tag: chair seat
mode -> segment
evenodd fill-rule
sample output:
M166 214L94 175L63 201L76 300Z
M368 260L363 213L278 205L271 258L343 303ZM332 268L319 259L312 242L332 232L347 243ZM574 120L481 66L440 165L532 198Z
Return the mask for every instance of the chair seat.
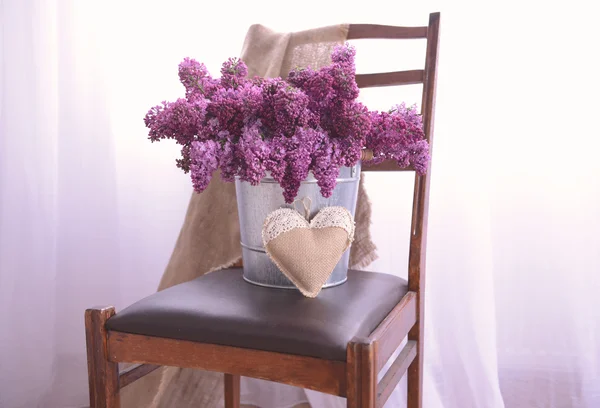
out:
M389 274L349 270L347 282L339 286L322 290L316 299L305 298L297 290L274 289L257 286L243 281L241 269L235 268L214 272L193 280L156 293L126 308L107 321L107 329L116 331L151 336L309 356L331 360L346 361L346 344L355 337L367 337L389 313L408 291L407 281Z

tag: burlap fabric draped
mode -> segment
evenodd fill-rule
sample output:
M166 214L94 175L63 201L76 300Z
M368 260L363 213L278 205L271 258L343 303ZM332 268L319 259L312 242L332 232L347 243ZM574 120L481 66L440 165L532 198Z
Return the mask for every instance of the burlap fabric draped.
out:
M158 291L191 280L204 274L231 266L241 259L240 235L234 183L223 183L217 174L203 193L192 195L184 222L169 263L161 280ZM348 25L333 26L293 33L277 33L261 25L252 25L248 31L240 58L247 64L250 76L285 77L292 68L309 66L315 69L328 64L333 47L347 40ZM197 407L210 408L218 405L223 393L222 374L197 370L166 367L155 371L122 390L121 396L123 408L168 408ZM369 230L371 211L370 204L361 179L357 209L355 239L351 248L350 263L352 267L364 267L376 258L374 245L371 240Z

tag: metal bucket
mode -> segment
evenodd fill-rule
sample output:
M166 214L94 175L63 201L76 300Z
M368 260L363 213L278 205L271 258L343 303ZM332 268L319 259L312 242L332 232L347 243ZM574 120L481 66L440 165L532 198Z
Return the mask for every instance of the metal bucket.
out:
M279 208L286 207L293 208L292 204L286 204L283 195L283 191L278 182L269 177L265 177L258 186L253 186L249 183L236 179L235 183L240 226L243 263L243 276L246 281L261 286L289 289L295 289L294 285L277 267L270 259L266 253L262 241L261 233L264 221L269 213ZM330 198L324 198L321 194L317 182L312 173L302 183L296 199L301 200L308 196L311 200L310 219L322 208L328 206L342 206L348 209L354 217L355 213L360 175L360 163L353 167L341 167L335 188ZM340 285L346 281L349 259L349 250L347 250L338 263L323 288Z

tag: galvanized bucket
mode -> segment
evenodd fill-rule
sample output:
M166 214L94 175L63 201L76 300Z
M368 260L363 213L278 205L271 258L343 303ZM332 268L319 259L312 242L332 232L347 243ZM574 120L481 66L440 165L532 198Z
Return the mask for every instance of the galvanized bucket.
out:
M235 183L240 226L243 263L243 276L246 281L257 285L276 288L295 289L294 285L277 267L270 259L266 253L262 241L261 233L264 221L269 213L279 208L294 206L285 203L282 189L276 180L267 176L256 186L236 179ZM360 175L360 163L353 167L345 167L341 168L334 191L329 198L324 198L321 194L317 181L311 173L302 183L296 199L301 200L307 197L311 199L310 220L322 208L328 206L342 206L348 209L354 217L356 205ZM349 259L349 250L347 250L338 263L323 288L340 285L346 281Z

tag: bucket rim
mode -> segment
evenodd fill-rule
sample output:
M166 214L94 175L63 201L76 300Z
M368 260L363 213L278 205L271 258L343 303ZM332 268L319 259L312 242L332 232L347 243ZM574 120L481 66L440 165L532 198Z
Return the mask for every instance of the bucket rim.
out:
M361 163L359 162L354 166L350 167L346 166L340 168L350 169L350 173L351 177L340 177L336 178L336 183L346 183L355 182L359 180L361 176ZM261 184L278 184L280 182L271 177L269 171L260 181ZM313 172L310 171L306 179L301 182L301 184L315 184L319 182L314 176ZM236 175L234 180L237 182L247 182L240 179L240 176Z

